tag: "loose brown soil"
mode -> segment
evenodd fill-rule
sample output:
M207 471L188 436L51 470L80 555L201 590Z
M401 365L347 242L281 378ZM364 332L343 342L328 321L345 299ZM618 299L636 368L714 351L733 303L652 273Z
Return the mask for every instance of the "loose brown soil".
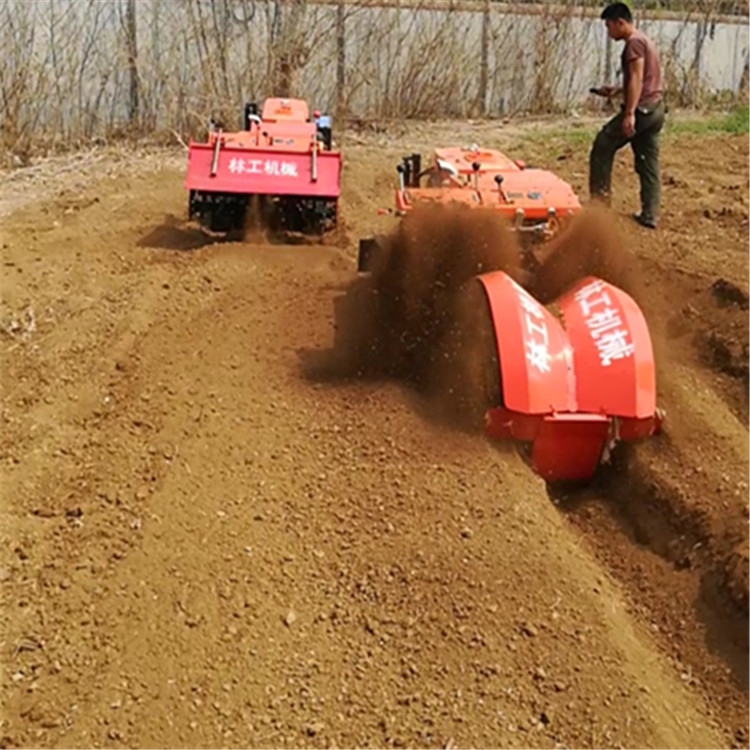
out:
M2 518L0 547L2 696L2 747L329 747L356 746L497 747L748 747L747 525L748 473L747 405L748 144L745 136L665 141L664 227L653 233L628 222L637 191L629 153L617 160L614 221L584 254L631 289L647 313L658 353L660 405L668 412L665 434L624 452L586 489L547 488L513 446L497 446L434 413L434 390L446 387L442 374L426 390L378 371L363 372L350 346L363 321L347 317L357 238L393 228L375 209L388 204L400 150L452 140L450 128L435 125L390 144L363 136L346 148L344 229L333 246L211 241L184 223L183 155L164 153L66 163L65 177L56 184L54 163L3 183L0 205L15 209L3 217L0 328L2 355ZM553 166L584 195L586 151L482 131L487 145L512 146L526 160ZM471 282L454 299L456 316L473 316ZM543 282L550 295L569 265Z

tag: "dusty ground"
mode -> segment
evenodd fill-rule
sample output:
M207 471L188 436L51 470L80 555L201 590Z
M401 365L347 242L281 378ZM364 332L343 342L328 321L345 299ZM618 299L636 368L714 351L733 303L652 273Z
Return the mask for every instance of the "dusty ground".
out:
M383 134L354 134L347 142L344 212L348 239L344 247L294 247L207 242L184 225L183 154L165 151L125 156L104 152L50 161L5 179L2 188L2 524L0 552L3 747L289 746L748 747L747 463L747 298L718 279L748 291L748 137L708 136L665 141L664 227L655 234L627 224L637 194L630 153L617 160L615 212L645 280L639 293L656 335L666 434L628 453L586 491L551 494L513 449L438 426L421 414L418 397L395 382L317 382L306 373L305 360L334 342L333 299L352 278L357 237L389 226L376 207L390 204L395 161L403 153L454 138L450 128L436 125L403 131L390 146ZM510 147L527 160L551 165L585 194L586 150L551 134L463 125L458 139Z

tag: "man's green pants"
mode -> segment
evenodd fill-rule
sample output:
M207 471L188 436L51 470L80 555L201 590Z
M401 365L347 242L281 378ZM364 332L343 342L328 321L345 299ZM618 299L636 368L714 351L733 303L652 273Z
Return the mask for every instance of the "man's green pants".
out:
M665 119L664 103L660 101L653 105L636 109L635 118L635 134L629 139L622 133L623 109L605 124L595 138L590 155L589 189L592 199L601 198L608 204L610 199L612 167L615 153L630 142L634 155L635 167L640 183L641 218L654 223L658 220L660 205L659 140Z

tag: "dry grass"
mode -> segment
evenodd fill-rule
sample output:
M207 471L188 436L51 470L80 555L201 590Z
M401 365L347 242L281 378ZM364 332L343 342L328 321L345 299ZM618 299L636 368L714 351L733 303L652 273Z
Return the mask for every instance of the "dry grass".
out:
M409 118L489 117L562 112L595 104L587 99L587 87L617 72L617 50L605 45L603 30L595 14L578 4L528 6L524 1L512 6L480 0L469 3L412 0L397 7L390 3L289 0L78 0L0 0L0 42L5 56L0 71L0 150L24 164L31 155L106 143L127 136L157 135L172 140L202 133L210 115L236 124L243 101L270 95L300 95L343 118L367 122ZM724 103L741 95L737 81L729 91L715 92L705 74L706 59L717 51L715 35L724 33L741 45L742 38L716 27L719 12L727 12L727 0L695 0L695 7L688 7L668 26L651 26L663 51L670 95L677 106L704 106L718 96ZM136 39L127 13L135 8Z

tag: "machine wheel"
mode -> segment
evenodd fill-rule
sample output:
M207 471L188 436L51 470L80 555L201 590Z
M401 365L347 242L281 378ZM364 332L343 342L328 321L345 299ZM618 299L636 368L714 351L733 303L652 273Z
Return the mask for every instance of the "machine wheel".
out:
M191 191L188 208L189 219L197 219L202 226L212 232L219 233L224 233L243 229L247 207L247 197L241 195L221 193L210 193L195 191Z

